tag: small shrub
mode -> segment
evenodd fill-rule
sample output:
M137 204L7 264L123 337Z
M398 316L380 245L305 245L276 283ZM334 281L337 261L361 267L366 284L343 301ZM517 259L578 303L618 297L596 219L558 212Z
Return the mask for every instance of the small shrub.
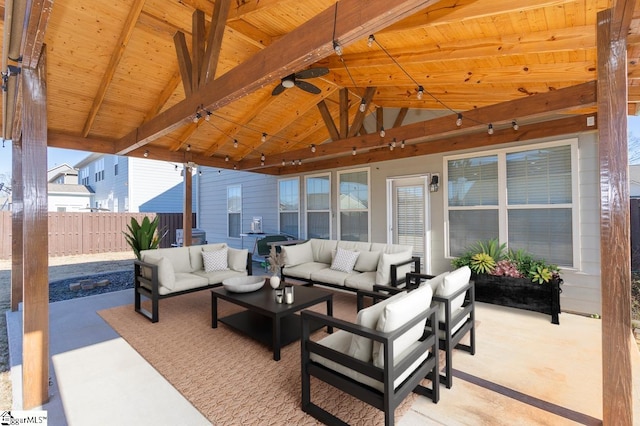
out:
M640 273L632 273L631 291L632 295L631 301L632 305L632 319L640 321Z

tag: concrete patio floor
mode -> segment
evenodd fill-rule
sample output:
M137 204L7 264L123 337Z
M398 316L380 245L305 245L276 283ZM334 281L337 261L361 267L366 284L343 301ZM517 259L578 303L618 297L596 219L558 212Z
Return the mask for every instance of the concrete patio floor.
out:
M452 389L441 388L440 402L436 405L421 396L398 423L402 425L529 425L600 424L602 415L601 372L601 321L564 312L560 317L560 326L551 324L549 316L535 313L477 303L477 349L475 357L463 351L455 351L454 360L455 376ZM51 399L42 409L48 410L49 425L78 425L97 424L115 416L129 424L145 425L172 424L204 425L210 423L147 362L95 313L100 309L132 303L132 289L118 292L54 303L50 304ZM14 409L21 409L21 312L7 312L7 320L10 348ZM634 421L640 425L640 355L634 345Z

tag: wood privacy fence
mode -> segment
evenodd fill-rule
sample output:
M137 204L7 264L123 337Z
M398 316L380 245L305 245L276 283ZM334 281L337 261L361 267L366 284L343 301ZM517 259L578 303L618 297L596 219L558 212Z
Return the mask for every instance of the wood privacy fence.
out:
M124 213L84 212L48 212L48 231L49 257L127 251L131 249L126 242L123 233L134 216L139 222L146 216L155 217L156 213ZM11 212L4 211L0 213L0 259L7 259L11 258L12 237ZM167 231L166 236L161 243L161 247L169 247L175 241L175 229L182 228L182 213L158 213L160 217L159 228ZM196 227L195 212L192 218L193 226ZM24 244L30 244L26 240Z

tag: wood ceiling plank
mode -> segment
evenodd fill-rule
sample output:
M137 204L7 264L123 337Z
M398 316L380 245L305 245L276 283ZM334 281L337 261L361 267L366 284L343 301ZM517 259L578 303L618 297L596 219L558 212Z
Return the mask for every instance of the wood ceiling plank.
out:
M333 53L331 34L333 34L335 8L329 8L308 21L236 67L233 72L229 72L209 82L199 91L135 129L119 141L117 152L121 155L143 146L151 141L172 131L186 121L200 104L214 111L237 99L246 95L271 82ZM339 5L338 17L335 27L335 34L340 43L347 45L368 34L374 32L408 16L420 9L436 3L436 0L407 0L392 2L385 0L370 0L364 9L358 0L340 0Z
M169 80L156 100L153 106L148 111L144 118L143 122L147 122L158 114L166 104L171 97L182 80L179 70L176 70Z
M98 91L95 95L82 131L82 136L87 136L91 129L113 79L124 53L143 8L145 0L136 0L132 5L126 20L124 24L115 48L111 55L110 61L102 77L101 83L98 87Z
M212 17L212 21L207 42L206 49L201 71L201 76L200 85L204 84L209 80L214 78L216 71L220 54L221 47L225 29L225 23L227 19L230 7L230 0L216 0Z

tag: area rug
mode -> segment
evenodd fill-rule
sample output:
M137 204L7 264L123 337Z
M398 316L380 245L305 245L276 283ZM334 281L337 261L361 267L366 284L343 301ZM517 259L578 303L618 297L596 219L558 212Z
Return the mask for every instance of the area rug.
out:
M134 311L132 304L98 312L104 320L113 328L212 423L218 425L319 424L316 420L302 411L300 404L301 393L300 342L295 342L281 349L281 361L274 361L269 348L220 323L217 329L211 329L211 298L209 292L198 292L160 301L160 322L153 324ZM313 378L312 385L312 400L351 425L384 424L384 416L382 412ZM356 321L356 295L334 292L334 316L349 321ZM218 314L222 317L243 309L224 301L218 300ZM406 412L418 396L412 393L396 411L396 419ZM328 335L321 330L313 334L314 341ZM322 303L312 310L326 313L326 304ZM431 386L426 379L425 385Z

